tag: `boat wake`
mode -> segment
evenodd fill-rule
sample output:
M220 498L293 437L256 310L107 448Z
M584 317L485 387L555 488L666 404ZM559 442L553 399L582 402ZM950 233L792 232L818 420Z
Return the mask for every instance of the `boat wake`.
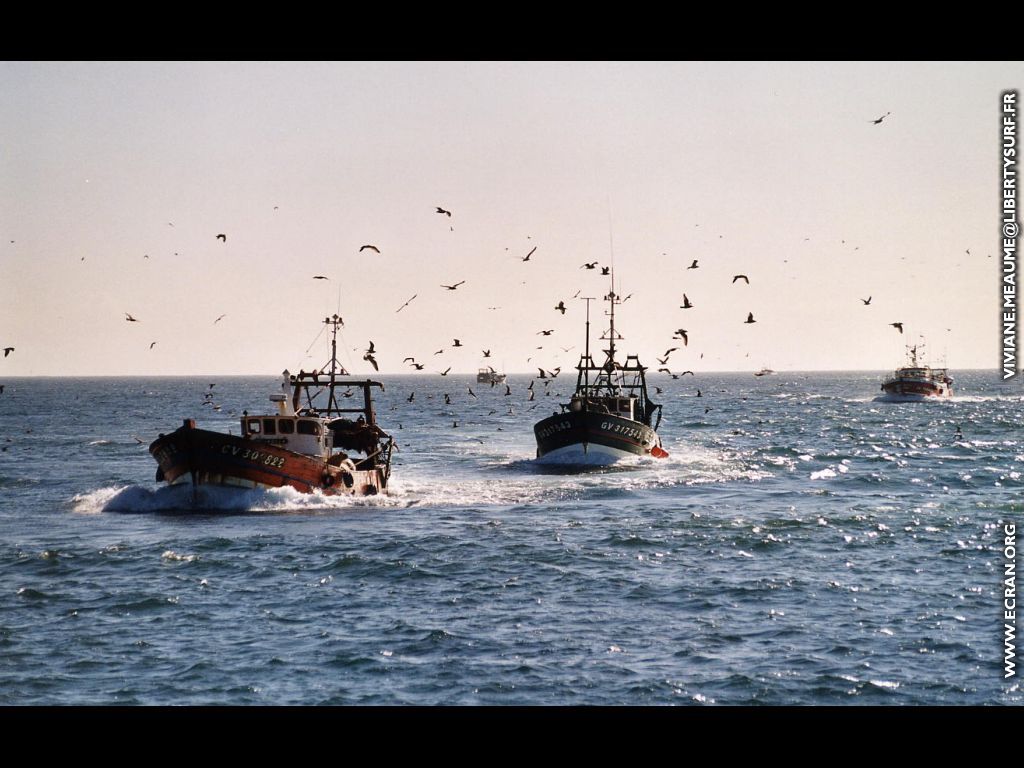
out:
M402 503L388 496L357 497L346 495L326 496L319 492L303 493L289 487L270 489L238 489L216 486L199 486L194 496L192 487L186 484L154 488L137 485L102 488L89 493L76 495L72 500L75 513L92 514L104 512L133 513L183 513L194 514L315 512L379 506L393 506Z

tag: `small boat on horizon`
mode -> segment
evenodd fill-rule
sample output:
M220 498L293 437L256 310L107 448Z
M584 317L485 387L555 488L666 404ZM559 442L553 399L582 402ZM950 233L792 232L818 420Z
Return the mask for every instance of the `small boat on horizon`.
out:
M953 398L953 380L948 374L947 368L933 368L918 361L918 349L924 347L923 342L913 346L908 346L908 364L895 370L893 374L885 379L881 385L882 394L875 398L875 402L916 402L928 400Z
M256 416L243 411L239 436L197 428L194 417L185 419L183 425L170 434L161 434L148 448L158 464L156 479L170 484L213 485L248 489L290 487L304 493L371 495L387 492L394 440L377 425L370 389L384 386L378 381L352 379L337 360L336 336L342 320L337 314L322 321L332 329L330 362L319 370L293 375L284 370L280 393L269 396L278 412ZM343 408L336 391L362 390L361 404Z
M662 406L649 400L645 377L646 368L641 365L636 355L628 355L623 365L615 359L616 341L623 338L615 331L615 308L621 301L612 289L604 298L609 303L610 328L601 338L609 343L602 365L595 364L589 350L590 336L589 302L593 299L587 298L586 345L577 367L578 377L576 388L569 402L560 406L562 410L538 422L533 428L537 444L537 462L543 464L582 465L610 465L626 457L649 456L662 459L668 456L656 431L662 419Z
M754 376L759 377L769 375L775 375L776 373L775 371L766 366L759 371L754 373Z
M507 377L506 374L499 373L492 367L478 368L477 383L484 383L493 386L499 384L505 383Z

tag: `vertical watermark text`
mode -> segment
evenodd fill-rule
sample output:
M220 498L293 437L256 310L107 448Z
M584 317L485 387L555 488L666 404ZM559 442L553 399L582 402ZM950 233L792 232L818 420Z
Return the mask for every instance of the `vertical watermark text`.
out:
M1005 523L1003 529L1004 537L1002 551L1004 560L1002 585L1003 601L1004 663L1004 680L1016 676L1015 663L1016 617L1016 538L1015 523Z
M1002 202L1001 231L1002 239L1001 323L1002 377L1004 381L1014 378L1018 372L1017 293L1017 239L1019 231L1017 216L1016 176L1017 134L1016 129L1017 91L1004 91L1002 95Z

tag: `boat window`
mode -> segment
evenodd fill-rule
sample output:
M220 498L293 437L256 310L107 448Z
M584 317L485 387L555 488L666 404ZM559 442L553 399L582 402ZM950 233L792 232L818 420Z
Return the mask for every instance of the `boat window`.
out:
M261 424L259 418L253 418L248 420L247 425L248 432L251 434L260 434L261 430Z
M320 428L317 422L309 420L300 420L297 425L297 430L298 434L315 435L320 435Z
M278 429L281 434L292 434L294 431L294 422L289 419L281 419L278 423Z
M264 434L268 435L272 435L276 434L275 419L271 418L264 418L263 421L263 426Z

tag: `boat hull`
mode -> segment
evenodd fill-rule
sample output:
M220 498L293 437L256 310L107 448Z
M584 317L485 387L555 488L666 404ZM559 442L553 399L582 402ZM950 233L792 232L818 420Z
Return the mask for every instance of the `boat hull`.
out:
M952 386L922 381L895 381L882 384L883 394L874 399L879 402L917 402L933 400L945 400L952 397Z
M642 423L612 415L593 412L574 412L570 411L549 417L537 423L534 428L537 445L537 460L541 463L583 465L608 465L629 457L663 455L660 438L652 428Z
M296 453L266 442L195 428L187 423L168 435L162 435L148 447L158 464L157 479L173 484L190 482L195 485L212 485L243 488L273 488L290 487L305 494L319 491L328 495L372 495L386 492L387 475L382 467L359 468L359 465L330 463L320 458Z

